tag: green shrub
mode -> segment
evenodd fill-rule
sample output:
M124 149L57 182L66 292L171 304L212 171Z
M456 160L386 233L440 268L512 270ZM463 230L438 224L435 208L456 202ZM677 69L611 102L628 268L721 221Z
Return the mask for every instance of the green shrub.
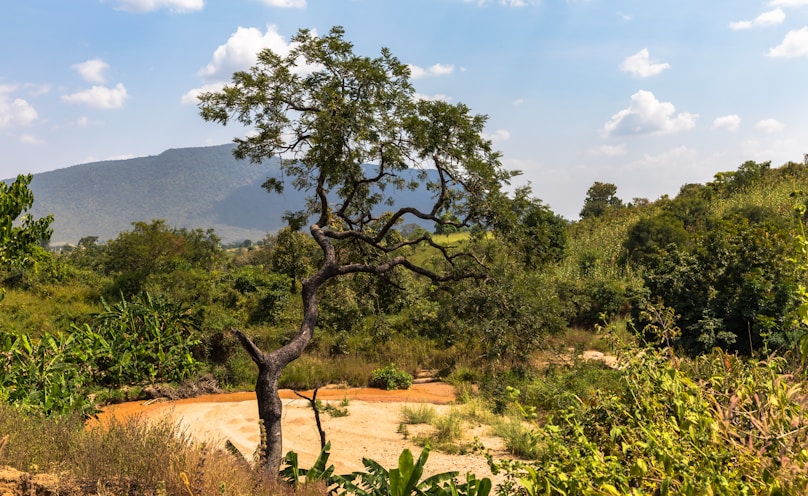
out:
M386 390L403 389L408 389L412 385L413 379L412 375L395 367L395 365L391 364L386 367L374 370L372 374L371 386L381 388Z

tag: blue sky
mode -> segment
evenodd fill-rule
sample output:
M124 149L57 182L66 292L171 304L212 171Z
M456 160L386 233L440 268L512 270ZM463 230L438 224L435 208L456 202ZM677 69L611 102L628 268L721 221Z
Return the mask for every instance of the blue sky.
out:
M157 154L168 148L225 144L244 130L202 122L193 98L200 88L218 88L236 70L248 68L260 48L288 51L288 40L302 27L325 33L334 25L343 26L357 53L374 57L383 46L412 68L416 90L423 97L462 102L489 118L486 134L503 154L504 166L524 172L519 181L532 183L534 194L567 218L576 219L587 190L594 181L614 182L622 199L676 194L683 183L710 181L716 172L734 169L746 160L771 160L774 165L803 160L808 141L808 0L534 0L59 0L13 0L0 7L0 101L0 178L51 170L92 161Z

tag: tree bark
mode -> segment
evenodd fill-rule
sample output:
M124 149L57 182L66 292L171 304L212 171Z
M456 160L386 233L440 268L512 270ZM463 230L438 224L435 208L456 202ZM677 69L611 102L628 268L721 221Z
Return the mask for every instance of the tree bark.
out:
M270 353L266 353L259 349L251 339L238 329L233 331L236 337L258 367L256 390L259 418L266 436L262 443L259 453L261 468L268 477L278 478L283 457L282 432L282 422L283 406L279 393L278 381L284 367L301 355L312 338L318 317L318 304L316 298L316 291L327 279L333 276L333 271L324 266L314 276L302 282L302 294L304 314L299 331L292 340L282 347Z

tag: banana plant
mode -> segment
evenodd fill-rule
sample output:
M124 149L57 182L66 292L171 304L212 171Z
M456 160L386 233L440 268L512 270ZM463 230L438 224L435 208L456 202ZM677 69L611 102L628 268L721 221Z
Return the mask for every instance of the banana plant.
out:
M363 496L400 496L444 494L441 484L452 480L457 476L458 472L446 472L434 475L426 479L421 480L430 449L425 446L416 463L410 450L406 448L399 457L397 469L386 470L377 462L367 459L363 459L363 463L369 472L355 472L348 476L338 476L335 482L347 493Z
M298 455L295 451L289 451L285 457L285 467L281 471L281 476L285 481L296 489L298 489L303 481L309 483L321 481L329 486L334 484L334 465L325 466L330 455L330 441L322 449L313 466L309 469L299 468Z

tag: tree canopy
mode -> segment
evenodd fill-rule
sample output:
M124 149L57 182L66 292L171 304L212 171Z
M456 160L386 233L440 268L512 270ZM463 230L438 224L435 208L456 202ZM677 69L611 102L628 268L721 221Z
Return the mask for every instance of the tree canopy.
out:
M609 208L623 206L622 200L616 196L617 188L615 184L596 181L588 190L583 207L579 215L583 219L602 216Z
M28 187L32 179L32 175L28 175L18 175L15 181L10 185L0 181L0 267L23 264L29 261L32 251L40 242L49 240L52 232L50 225L54 219L51 215L35 220L28 212L34 201L34 195Z

